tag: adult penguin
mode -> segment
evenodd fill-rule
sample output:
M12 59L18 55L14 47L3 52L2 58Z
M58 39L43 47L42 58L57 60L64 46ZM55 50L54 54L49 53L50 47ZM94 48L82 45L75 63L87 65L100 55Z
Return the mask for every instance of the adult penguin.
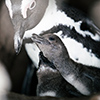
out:
M56 33L56 35L58 35L65 45L68 51L70 58L74 60L76 62L86 65L93 66L99 68L100 68L100 36L97 34L100 34L100 30L94 25L92 21L79 10L72 7L66 4L65 0L21 0L5 0L6 5L9 11L10 17L14 27L15 31L14 41L14 45L16 52L19 52L22 44L24 38L25 39L31 37L33 33L40 34L47 31L52 33ZM27 53L37 68L39 62L38 53L39 55L39 50L35 44L33 43L34 44L29 44L25 45ZM32 50L36 50L38 52L34 54L33 52L35 52ZM69 32L67 31L72 31L74 32Z

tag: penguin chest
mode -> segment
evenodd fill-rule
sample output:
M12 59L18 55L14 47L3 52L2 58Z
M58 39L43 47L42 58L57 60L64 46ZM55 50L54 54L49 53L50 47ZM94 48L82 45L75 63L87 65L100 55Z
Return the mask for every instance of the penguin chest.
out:
M57 75L59 72L56 71L58 70L48 67L46 67L42 65L43 66L40 66L37 72L37 75L39 80L44 81L46 80L47 77L47 79L51 77L52 80L53 76L53 75ZM42 80L42 79L43 79L44 80Z
M41 66L40 66L37 72L38 83L37 88L37 96L51 96L56 97L56 93L55 84L57 83L55 83L57 79L58 73L57 71L49 67Z
M27 53L32 61L36 68L38 68L39 60L39 54L40 50L39 49L35 43L30 43L28 44L29 43L25 44L25 48L27 52Z

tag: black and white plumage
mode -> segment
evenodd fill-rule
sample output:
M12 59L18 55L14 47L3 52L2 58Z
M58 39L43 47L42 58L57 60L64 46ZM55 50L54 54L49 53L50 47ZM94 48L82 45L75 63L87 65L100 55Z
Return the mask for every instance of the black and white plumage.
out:
M79 92L71 85L66 81L65 80L61 75L52 62L51 62L44 56L42 50L39 54L39 58L40 62L39 63L39 67L37 71L38 82L37 89L37 96L47 96L62 97L75 97L84 96Z
M32 40L33 38L33 41L37 44L41 51L43 51L45 57L46 57L53 63L56 68L60 73L66 81L76 88L78 91L84 95L89 95L94 94L100 92L100 68L95 68L92 66L88 66L80 64L77 63L70 59L69 55L65 46L61 40L60 39L60 38L55 35L51 34L45 34L42 36L33 35Z
M28 2L25 1L27 0L19 0L15 2L15 0L5 0L10 14L11 19L13 23L15 30L15 35L14 39L15 43L15 48L17 52L20 50L23 39L29 38L31 37L33 33L40 34L47 31L53 33L55 32L56 35L59 36L65 45L68 51L70 58L76 62L86 65L95 67L100 68L100 47L99 49L100 42L100 38L99 33L100 35L100 30L93 24L91 20L86 17L82 12L72 7L68 6L64 0L42 0L44 1L38 0L28 0ZM38 56L39 52L39 50L35 44L28 44L28 42L25 46L28 54L32 60L36 67L37 65L38 67L39 60ZM37 51L34 55L34 51L33 50Z

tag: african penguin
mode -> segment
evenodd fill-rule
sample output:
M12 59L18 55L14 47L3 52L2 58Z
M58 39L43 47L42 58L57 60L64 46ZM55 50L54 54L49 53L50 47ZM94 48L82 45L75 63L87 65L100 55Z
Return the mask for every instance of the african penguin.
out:
M56 68L53 64L52 62L51 62L44 56L42 50L39 54L39 58L40 62L39 63L39 67L37 71L38 84L37 87L37 96L47 96L62 97L77 97L84 96L79 92L71 85L64 79Z
M100 68L96 68L92 66L88 66L80 64L75 62L71 59L70 59L69 55L65 46L59 37L53 34L51 34L47 33L49 34L45 34L41 36L40 36L33 34L32 39L37 45L39 48L43 53L46 58L48 58L49 61L53 63L56 68L66 81L76 88L81 94L85 95L89 95L94 94L100 92Z
M14 26L15 32L14 41L14 45L16 52L19 52L22 44L23 40L24 39L32 37L32 34L35 33L40 35L42 33L47 31L51 33L55 33L56 35L60 37L68 51L70 58L76 62L86 65L95 67L100 68L100 35L100 31L88 17L79 10L70 6L63 0L19 0L5 0L5 2L10 14L11 20ZM38 55L40 51L34 43L32 44L27 43L25 46L26 48L26 50L29 56L35 65L37 68L38 66L39 60ZM34 51L33 50L37 51L34 55Z

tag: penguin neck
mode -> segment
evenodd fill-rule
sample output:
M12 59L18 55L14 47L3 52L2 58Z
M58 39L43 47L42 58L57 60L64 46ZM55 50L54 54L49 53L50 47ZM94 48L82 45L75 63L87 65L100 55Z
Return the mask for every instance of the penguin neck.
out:
M64 70L62 70L62 66L63 68L64 69L69 71L66 71L66 74L68 74L75 68L74 63L75 62L71 60L67 52L67 55L66 52L64 53L55 59L53 63L55 64L53 65L57 66L57 69L61 71L63 73Z

